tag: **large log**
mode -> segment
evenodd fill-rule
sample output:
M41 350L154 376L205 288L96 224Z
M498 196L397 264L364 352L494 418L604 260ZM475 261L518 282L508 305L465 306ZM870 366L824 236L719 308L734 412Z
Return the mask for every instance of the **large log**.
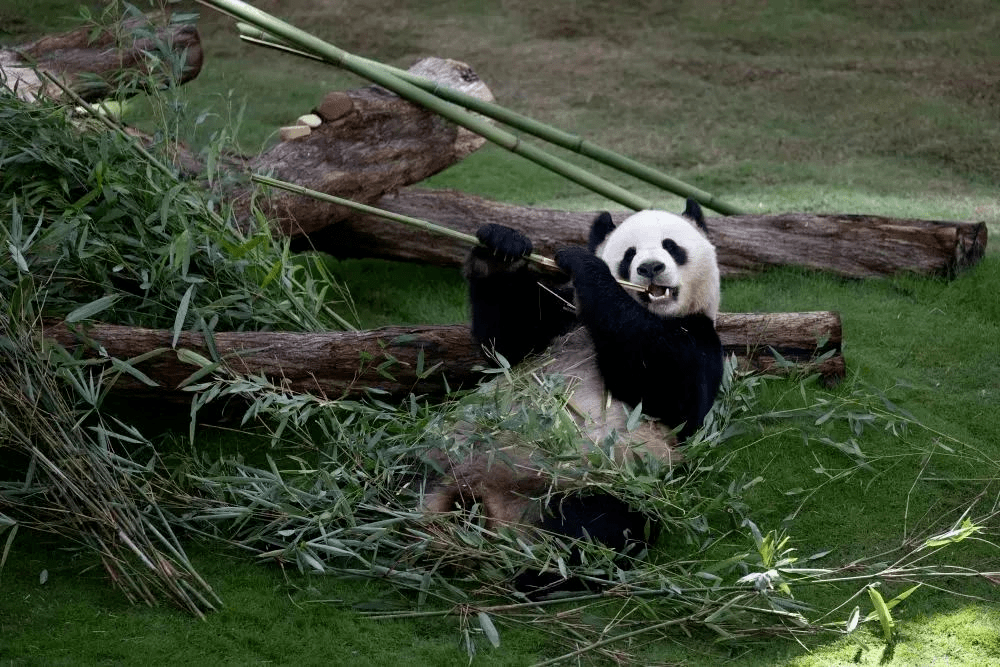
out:
M483 145L484 139L377 86L352 91L328 93L314 113L323 122L302 137L283 141L250 162L251 169L322 192L368 204L399 188L423 180L460 160ZM351 211L285 192L276 191L264 208L283 234L290 235L309 234L348 216ZM493 94L468 65L452 60L428 58L417 63L408 71L491 102Z
M150 73L150 52L165 60L183 57L179 84L197 77L201 69L203 57L199 34L193 24L154 25L158 18L154 16L124 21L114 32L102 29L95 33L91 26L60 34L47 36L28 44L0 51L0 78L23 99L29 100L41 95L58 98L63 94L57 87L39 79L34 69L50 74L88 102L102 99L118 88L120 83L137 72L146 75ZM140 87L149 82L139 79Z
M474 368L484 361L465 324L410 327L392 327L360 332L300 333L270 332L215 332L214 347L232 370L245 374L261 374L291 391L317 394L332 398L357 397L370 387L397 397L411 393L442 396L447 388L470 387L482 377ZM771 372L816 372L831 384L843 377L845 368L841 350L842 331L839 315L833 312L765 314L721 313L716 324L727 353L738 355L744 366ZM188 396L176 388L199 368L182 362L171 346L172 335L170 331L101 324L91 326L82 335L62 322L47 325L44 334L72 351L93 350L96 342L108 355L126 360L157 349L161 353L135 366L159 385L153 388L124 373L117 380L113 391L131 398L154 398L172 400ZM206 358L210 355L202 334L182 333L176 347L197 351Z
M985 223L942 222L857 215L787 213L776 215L753 215L706 218L710 238L716 246L722 275L739 275L781 265L793 265L828 271L847 277L861 278L908 273L950 276L982 259L988 241ZM485 222L501 223L519 229L534 240L536 253L551 255L560 245L586 245L588 229L597 212L574 212L504 204L453 191L408 188L379 200L375 205L386 210L428 220L470 234ZM375 257L458 266L467 254L467 248L458 242L371 216L357 214L310 237L315 247L340 257ZM629 213L614 213L617 223Z

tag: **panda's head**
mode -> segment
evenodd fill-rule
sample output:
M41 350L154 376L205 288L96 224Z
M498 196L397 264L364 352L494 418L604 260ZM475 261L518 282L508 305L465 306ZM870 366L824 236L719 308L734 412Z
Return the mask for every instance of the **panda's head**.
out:
M607 264L614 276L646 288L644 292L629 291L633 296L653 313L663 317L702 313L715 320L720 302L720 282L715 250L705 235L706 228L700 205L690 199L683 215L654 210L637 212L615 227L608 213L600 214L591 227L589 248Z

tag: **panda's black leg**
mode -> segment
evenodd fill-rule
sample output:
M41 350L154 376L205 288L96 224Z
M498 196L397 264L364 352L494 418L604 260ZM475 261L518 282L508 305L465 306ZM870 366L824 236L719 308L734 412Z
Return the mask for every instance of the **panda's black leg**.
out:
M622 555L618 562L619 567L628 568L629 557L653 544L659 536L660 527L651 517L634 509L620 498L604 493L579 494L573 493L556 497L551 501L540 526L543 530L575 540L589 540L603 545ZM564 578L558 573L527 570L515 578L515 587L533 599L559 591L589 590L587 582L577 577ZM583 563L579 547L573 547L570 556L570 564L577 567Z

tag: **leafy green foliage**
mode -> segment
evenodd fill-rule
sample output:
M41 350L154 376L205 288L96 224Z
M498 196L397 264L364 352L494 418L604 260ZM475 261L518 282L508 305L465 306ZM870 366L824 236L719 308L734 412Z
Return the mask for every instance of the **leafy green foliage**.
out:
M641 459L617 462L580 436L567 410L563 380L535 369L512 369L501 360L491 382L444 405L430 405L413 398L399 407L372 400L348 403L286 393L259 377L232 377L189 388L200 393L195 407L238 396L249 402L242 427L260 429L272 445L260 465L233 458L187 460L193 485L179 503L188 509L183 525L255 551L259 558L295 566L302 573L376 577L408 593L405 603L370 607L379 618L449 616L452 609L476 609L480 633L492 645L499 643L499 627L529 613L567 646L585 637L588 643L563 658L588 653L604 655L615 642L645 635L656 637L676 626L700 627L728 641L764 634L807 635L824 632L851 633L861 618L830 621L808 601L817 585L841 587L848 602L867 589L876 610L862 621L880 620L893 638L890 610L913 593L914 587L879 605L870 583L931 580L960 573L939 550L975 535L992 514L962 519L955 529L926 538L919 550L902 549L887 563L868 556L840 566L816 566L830 550L799 558L787 531L758 529L753 495L765 477L745 478L735 463L741 449L758 449L776 417L804 443L825 442L830 425L845 424L860 437L868 427L891 434L898 446L895 458L922 459L936 435L880 395L857 387L836 400L822 395L796 412L761 408L761 388L788 382L738 372L731 359L721 395L704 427L684 451L685 466L669 469ZM552 486L539 494L545 499L556 487L610 493L642 509L664 525L672 547L621 558L601 546L487 521L478 505L441 516L421 512L428 481L436 476L436 455L454 460L489 451L499 466L509 450L529 442L540 473ZM609 593L558 593L551 598L562 605L555 616L510 588L510 582L527 568L580 579ZM829 479L830 462L815 472L827 485L870 475L880 459L835 447L828 451L851 464ZM610 633L576 625L581 615L610 613L607 605L621 605L625 604L636 616ZM477 651L468 614L457 615L462 644L471 657ZM964 463L971 468L996 466L986 458L971 455ZM803 397L814 378L804 378L797 384ZM581 550L581 563L572 563L570 548ZM495 602L497 595L511 596L513 602Z
M168 520L156 506L147 507L153 493L155 452L149 449L150 443L132 426L104 416L99 409L100 379L88 366L66 358L60 349L37 350L33 322L0 313L0 431L4 458L19 458L29 462L22 480L0 479L0 506L18 522L0 512L0 528L14 527L0 552L0 569L6 560L18 524L56 533L85 545L98 555L107 573L131 601L154 604L164 597L197 616L216 609L220 601L191 565ZM121 445L142 447L150 461L144 465L113 453ZM43 570L40 583L47 581L47 571Z
M330 306L337 303L349 308L347 297L317 259L293 260L286 241L273 239L265 221L254 218L239 224L218 193L203 189L199 183L159 169L138 150L134 140L86 116L74 118L64 107L48 103L27 104L5 89L0 89L0 215L8 222L0 230L0 287L19 308L39 303L45 316L67 316L70 322L101 316L104 321L152 327L199 330L258 328L321 330L340 328L347 323Z

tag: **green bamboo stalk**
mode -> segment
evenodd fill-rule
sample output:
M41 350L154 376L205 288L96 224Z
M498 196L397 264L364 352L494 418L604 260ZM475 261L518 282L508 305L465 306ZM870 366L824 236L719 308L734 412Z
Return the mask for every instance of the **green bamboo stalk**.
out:
M516 135L499 128L455 105L444 101L436 96L390 73L380 66L371 66L368 62L239 0L197 0L200 4L216 9L257 27L293 45L321 56L324 60L374 82L410 101L420 105L506 149L530 160L584 187L634 210L654 209L651 202L532 145L523 143Z
M257 174L251 174L251 180L258 183L333 204L343 206L360 212L377 216L392 221L412 226L437 235L447 237L473 246L481 244L475 236L461 232L421 219L396 213L311 189L292 183ZM562 271L553 259L533 253L524 258L546 268ZM645 288L630 282L617 280L622 287L637 291L645 291Z
M581 137L556 128L501 106L464 93L401 69L372 60L356 56L358 60L372 67L377 67L399 78L443 99L579 154L682 197L692 198L705 207L725 215L744 215L745 211L711 194L628 157L593 143ZM322 57L293 48L270 37L267 33L247 24L237 24L241 39L248 42L285 51L303 57L326 62Z

